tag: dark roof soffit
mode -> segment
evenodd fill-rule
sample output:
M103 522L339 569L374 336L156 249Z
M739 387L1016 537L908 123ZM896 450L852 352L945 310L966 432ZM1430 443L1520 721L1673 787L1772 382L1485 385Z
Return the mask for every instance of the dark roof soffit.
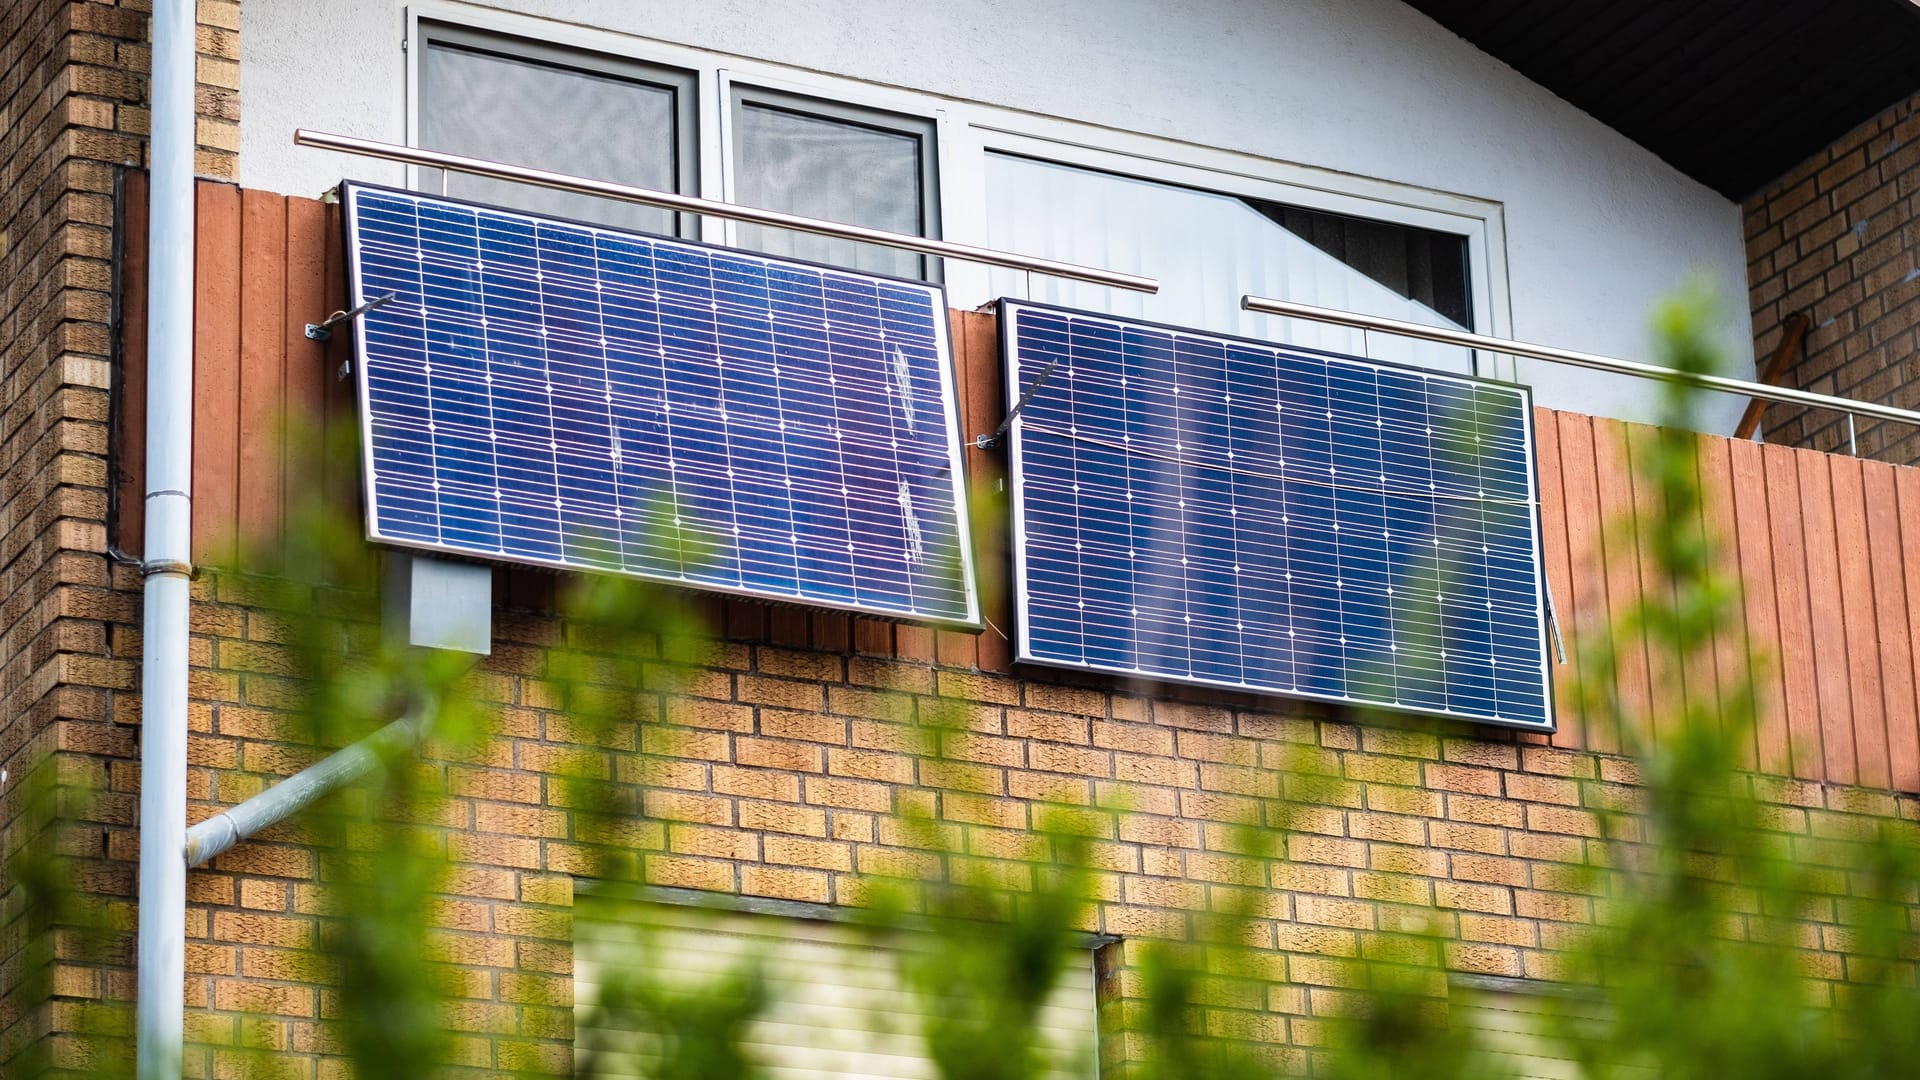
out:
M1920 88L1920 4L1912 0L1573 0L1408 0L1410 6L1652 151L1688 175L1737 201L1759 190L1849 131Z

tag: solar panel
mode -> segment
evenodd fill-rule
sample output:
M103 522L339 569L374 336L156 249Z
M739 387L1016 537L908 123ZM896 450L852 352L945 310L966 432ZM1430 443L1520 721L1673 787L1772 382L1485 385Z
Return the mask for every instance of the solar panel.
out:
M941 288L379 188L345 186L354 303L395 294L363 317L357 345L369 537L390 544L542 566L623 573L718 591L903 618L973 625L978 618L967 535L945 298Z
M1001 301L1009 400L1033 391L1010 434L1020 660L1447 716L1545 730L1552 729L1531 447L1531 405L1526 388L1014 301Z

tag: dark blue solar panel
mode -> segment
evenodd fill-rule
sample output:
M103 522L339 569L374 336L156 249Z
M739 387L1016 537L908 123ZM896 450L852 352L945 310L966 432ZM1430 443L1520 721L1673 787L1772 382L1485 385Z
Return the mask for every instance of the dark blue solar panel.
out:
M355 303L394 292L397 299L364 315L358 335L370 536L389 543L547 566L620 572L746 595L944 622L978 622L966 528L946 309L940 288L351 184L346 190Z
M1021 660L1399 709L1542 729L1552 728L1533 481L1530 402L1525 388L1004 300L1001 320L1013 400L1053 366L1014 424L1011 443Z

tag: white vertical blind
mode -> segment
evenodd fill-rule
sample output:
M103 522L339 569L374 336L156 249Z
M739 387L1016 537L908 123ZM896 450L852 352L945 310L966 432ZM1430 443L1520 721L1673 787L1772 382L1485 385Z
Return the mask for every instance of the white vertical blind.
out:
M987 247L1159 277L1162 292L1152 296L998 269L989 276L991 292L1089 310L1465 373L1472 369L1468 349L1241 311L1238 302L1248 293L1457 329L1470 328L1375 280L1279 224L1244 198L990 151L986 156ZM1472 310L1464 295L1459 306Z
M625 1021L594 1008L610 966L638 962L669 988L708 994L729 974L759 963L771 1002L746 1032L745 1048L773 1080L824 1080L829 1077L866 1077L878 1080L932 1080L936 1075L922 1036L923 1010L937 1006L906 990L899 977L900 950L915 947L911 934L877 938L855 927L805 919L649 905L643 909L650 931L586 914L575 919L576 1060L585 1060L587 1046L612 1047L614 1052L595 1056L599 1076L646 1077L659 1054L659 1034L620 1026ZM1093 1075L1095 1003L1091 952L1077 952L1041 1013L1040 1033L1054 1078L1080 1080Z

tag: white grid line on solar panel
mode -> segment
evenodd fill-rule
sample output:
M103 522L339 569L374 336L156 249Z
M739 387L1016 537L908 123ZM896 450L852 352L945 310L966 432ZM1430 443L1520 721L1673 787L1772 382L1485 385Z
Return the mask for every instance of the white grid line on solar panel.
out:
M542 528L515 525L482 513L467 514L447 505L447 499L464 494L479 500L492 499L489 489L444 482L429 498L416 504L433 515L432 534L491 533L507 538L559 540L558 526ZM569 518L581 522L598 522L608 530L618 530L618 535L610 539L608 532L583 531L565 536L565 546L608 556L612 565L639 564L653 565L678 561L674 554L678 545L637 540L620 527L622 519L571 505L565 509ZM777 562L740 555L737 561L743 571L768 571L792 567L792 560ZM909 563L907 554L894 549L855 542L861 552L875 559L891 559ZM735 535L772 541L789 541L789 535L755 527L736 526ZM528 511L551 513L554 507L512 500L492 500L498 503ZM727 530L690 521L681 527L684 534L716 534ZM391 497L402 500L407 493L424 494L427 488L405 486L390 490ZM945 588L945 592L958 596L957 590ZM942 586L930 585L931 589L942 590ZM496 545L495 550L503 551L507 548Z
M1223 578L1230 576L1236 584L1249 587L1294 585L1332 588L1339 593L1383 601L1398 595L1414 602L1437 590L1448 602L1517 617L1534 614L1532 599L1504 586L1482 583L1475 588L1488 590L1489 596L1469 603L1446 594L1444 588L1423 590L1420 585L1371 583L1364 579L1347 581L1336 574L1307 568L1264 570L1257 563L1211 558L1205 555L1141 552L1136 548L1086 538L1088 534L1067 532L1059 539L1045 529L1030 526L1029 539L1053 543L1073 550L1082 562L1093 560L1125 561L1137 574L1167 573L1214 570ZM1383 568L1395 565L1392 560L1379 560Z
M1471 530L1452 526L1437 528L1433 535L1419 535L1415 543L1432 549L1440 555L1455 556L1502 554L1531 561L1530 509L1524 505L1499 507L1505 514ZM1386 527L1357 527L1348 521L1283 509L1273 513L1247 509L1236 503L1229 516L1244 529L1265 525L1286 528L1328 527L1330 531L1352 530L1357 537L1386 543L1409 542L1409 536ZM1096 473L1083 475L1076 481L1028 480L1034 487L1064 496L1117 493L1122 500L1143 511L1180 511L1180 495L1155 496L1113 486L1109 476ZM1042 465L1073 469L1073 459L1035 440L1027 449ZM1083 515L1062 514L1061 521L1075 523L1085 520ZM1284 489L1274 500L1284 499ZM1330 529L1336 524L1344 526L1341 530Z
M1526 665L1501 664L1496 653L1424 648L1402 642L1396 651L1341 645L1336 632L1286 631L1285 636L1236 634L1219 623L1222 633L1209 636L1199 615L1190 624L1171 614L1158 618L1159 629L1112 643L1124 646L1117 652L1091 641L1083 651L1036 651L1030 659L1096 670L1114 670L1116 666L1155 677L1185 678L1212 684L1300 693L1322 698L1361 699L1421 709L1471 708L1481 713L1496 705L1512 717L1543 704L1532 677L1515 683L1509 674L1531 675ZM1099 614L1152 628L1156 617L1105 605ZM1386 681L1405 688L1380 699L1354 693ZM1036 617L1036 623L1060 622L1062 634L1071 637L1081 623ZM1177 667L1169 666L1176 657L1185 657Z
M718 312L749 315L809 330L832 329L854 343L877 343L891 340L884 327L878 334L867 334L859 324L816 318L784 317L756 306L734 301L728 293L713 294L710 303L703 305L657 290L627 290L616 284L603 286L605 274L598 278L539 268L530 273L494 264L489 266L481 256L476 267L464 259L429 257L433 249L386 243L370 237L362 247L371 253L383 250L392 255L449 271L466 280L476 270L490 271L497 285L540 283L549 278L614 293L626 292L684 313ZM874 283L825 270L806 273L811 282L831 287L840 295L872 301L881 314L889 303L896 307L914 294L904 290L884 294ZM635 238L615 237L581 225L576 230L606 243L625 243L632 251L655 246ZM528 252L538 262L538 237L532 245L506 243L493 246L495 252ZM796 269L789 265L764 263L747 256L737 259L729 252L725 259L790 273ZM481 212L475 216L480 222L520 220L511 215ZM540 334L544 328L538 321L521 324L528 333ZM695 275L674 271L661 271L684 281L695 281ZM379 212L369 209L362 217L375 217ZM885 377L874 380L875 385L887 386ZM932 350L924 350L924 359L933 359ZM920 344L909 339L907 345Z
M912 395L899 394L899 378L880 375L868 380L855 373L844 376L832 371L824 378L808 380L802 368L780 370L776 355L770 362L789 381L800 384L811 381L815 386L839 386L842 382L849 384L842 389L860 393L874 393L901 400L903 410L911 416L918 416L918 408L912 404ZM560 331L548 334L544 349L515 349L511 343L493 338L493 352L523 356L531 362L550 356L553 340L604 350L609 346L606 336L578 335ZM930 361L933 355L930 349L921 349L910 341L911 349L903 348L897 337L890 340L884 335L863 339L872 342L888 342L894 347L897 358L893 370L899 370L903 362L910 364L913 360ZM715 359L704 349L692 349L678 343L658 347L670 358L709 362ZM479 330L490 329L486 319L478 317L470 320L443 318L444 323ZM763 343L763 339L732 338L719 334L716 339L724 344L730 341ZM937 387L933 399L927 403L927 412L938 413ZM529 322L520 326L531 334L538 331L536 324ZM804 327L810 331L820 327L817 323ZM857 344L861 335L850 335ZM723 358L716 366L725 366Z
M1531 507L1534 503L1523 498L1505 498L1463 485L1457 490L1441 490L1437 481L1429 481L1427 487L1389 487L1387 471L1378 472L1378 484L1342 482L1336 466L1326 466L1327 478L1317 475L1322 466L1314 465L1289 470L1285 458L1276 458L1273 471L1236 463L1240 456L1231 451L1219 460L1210 460L1191 452L1193 448L1167 443L1165 451L1154 449L1152 436L1142 438L1137 445L1130 439L1115 441L1071 429L1059 429L1026 417L1025 425L1029 433L1036 432L1194 468L1205 468L1236 475L1287 483L1307 484L1326 489L1365 494L1402 495L1438 500L1513 504Z
M750 464L735 465L731 470L704 470L694 465L681 470L678 465L667 463L669 470L717 482L722 480L733 481L745 476L774 481L787 480L786 486L802 495L819 497L837 494L852 502L891 509L898 501L841 486L836 488L806 480L793 481L792 477L776 470L755 467ZM383 430L441 434L457 432L459 425L442 423L437 425L419 424L391 421L382 425ZM500 501L533 509L547 509L547 504L516 491L502 490ZM517 463L519 459L503 457L496 460L495 469L502 474L530 474L534 469ZM547 448L539 441L511 436L497 436L496 445L519 446L529 450L541 450ZM570 447L577 447L583 452L578 457L592 456L595 449L591 445L560 440L557 453L567 454ZM393 480L395 487L422 490L435 486L410 484L404 476ZM951 550L958 545L936 542L940 548ZM886 550L873 545L860 545L869 550ZM477 435L482 429L474 428Z
M442 377L445 382L464 382L488 388L515 389L568 406L635 405L664 417L674 412L671 400L609 389L597 394L592 387L567 387L544 380L496 370L478 378L445 361L421 366L420 375ZM897 431L884 437L851 432L829 425L781 416L775 429L782 432L810 431L840 443L848 451L875 462L906 460L945 467L947 456L927 440L902 444ZM680 406L683 413L692 412L696 423L720 424L755 415L750 410L736 416L723 407L696 403ZM389 389L397 400L431 403L430 391L409 380L401 380ZM556 428L555 439L563 445L596 446L569 429ZM369 332L370 340L383 344L405 341L405 336L384 329ZM536 415L532 410L501 403L493 412L510 417ZM785 409L777 395L757 395L757 399ZM684 386L687 380L668 380L668 386Z
M1187 457L1171 459L1179 464L1200 467L1217 467L1225 471L1233 470L1216 462L1208 462ZM1036 423L1029 418L1025 418L1027 428L1047 432L1053 432L1058 430ZM1416 495L1421 493L1402 489L1389 489L1390 493ZM1380 489L1357 488L1352 490L1364 492L1376 492ZM1523 502L1519 505L1530 505Z
M528 361L547 364L549 373L553 372L554 349L557 343L562 352L561 359L565 359L565 346L585 347L588 352L598 352L592 359L598 360L600 383L605 386L610 380L611 373L608 367L609 356L604 337L593 334L556 334L551 332L542 336L541 348L526 350ZM911 487L903 476L897 480L898 489L897 508L905 516L905 533L910 545L910 552L902 555L902 561L918 561L926 556L925 548L931 545L935 557L940 559L956 552L957 544L948 541L944 530L935 529L935 541L928 546L922 537L917 516L912 506ZM908 422L909 436L916 434L914 420L916 410L913 403L914 390L910 362L900 347L894 347L894 365L891 370L894 380L872 380L871 384L897 400ZM546 413L544 430L552 435L559 417L553 412L556 402L564 407L580 404L591 399L569 396L563 389L557 394L552 384L542 384L540 388L542 396L536 397L533 409L521 411L535 414ZM896 455L869 455L862 452L857 444L842 460L842 464L863 458L890 465L896 462L898 448L898 427L889 411L888 420L893 429L886 441L890 450L896 450ZM507 320L498 327L493 326L490 319L487 325L469 326L482 331L483 347L496 348L499 343L498 333L511 332L513 320ZM670 409L676 381L668 377L663 363L660 409L664 413ZM779 535L775 532L749 523L742 523L736 513L732 530L736 536L753 535L756 531L764 535ZM860 499L856 498L842 503L847 512L846 521L849 534L859 522ZM551 284L545 271L537 270L532 276L534 281L542 284L542 289L563 285L568 275L551 275ZM565 490L556 471L554 490L556 507L568 507L567 495L579 493ZM493 437L489 442L497 448L503 441L509 450L524 446L530 448L538 447L538 442L524 441L517 444L515 440ZM709 412L708 420L717 420L724 429L732 418L723 405ZM945 600L950 596L959 595L962 590L943 587L936 581L931 587L936 599ZM719 313L712 317L716 324L727 315L734 305L709 304L708 311ZM856 541L849 543L849 552L858 552L864 547L872 547L888 555L894 554L889 548ZM607 313L603 302L604 291L596 290L596 305L599 309L599 322L604 328ZM480 280L469 283L478 295L484 310L486 300L486 281ZM928 585L909 575L906 584L910 593L926 589ZM684 305L676 311L682 315L691 314L695 317L704 317L697 304L690 307ZM398 254L403 260L409 250L403 245L387 245L390 255ZM535 242L532 246L537 257L541 242L548 234L536 228ZM942 473L949 471L950 459L944 455L936 460ZM724 402L727 387L723 382L713 388L716 395ZM614 396L609 389L602 397L611 414ZM557 440L549 439L548 446L557 456L563 452ZM922 358L936 357L938 353L930 348L925 350L917 350ZM879 505L887 507L890 512L896 509L894 503L888 500L874 500ZM734 445L729 441L722 443L723 452L730 458ZM709 275L708 288L713 286L712 274L715 264L710 262L705 266ZM753 339L756 344L767 345L773 344L766 338L757 336ZM938 416L944 411L937 404L930 404L929 410ZM593 247L596 263L604 247L596 243ZM502 528L500 535L503 545L511 530ZM432 419L426 425L430 433L434 432L437 425ZM748 394L747 397L767 401L767 395ZM666 433L667 440L671 445L673 432L669 424ZM771 371L777 379L780 371L776 360ZM426 291L426 271L422 270L422 292ZM699 471L689 471L686 476L699 479ZM578 283L590 280L578 275L571 275ZM769 323L778 323L770 311L766 316ZM611 554L610 550L601 544L599 554ZM814 321L807 329L814 330L823 324ZM611 429L615 421L609 414L606 422ZM885 304L876 313L886 318ZM728 502L734 505L738 501L731 498L732 492L728 490ZM878 297L878 290L869 290L869 297ZM535 506L541 505L539 501L529 499L525 501ZM563 457L555 457L556 465L565 463ZM535 303L542 303L545 296L535 296ZM563 232L558 234L562 241L571 235ZM539 321L544 323L548 321L544 310ZM677 488L682 477L674 477L673 482ZM875 339L886 340L888 336L883 332ZM789 512L785 516L788 522L792 523L793 515ZM780 408L777 396L774 401L776 411ZM784 420L776 420L777 426L784 427ZM493 380L489 378L487 382L491 393ZM721 335L711 334L713 340L720 340ZM847 488L842 484L842 495L847 494ZM712 498L716 492L711 490L706 493ZM727 476L728 481L737 480L735 476ZM717 480L720 474L712 474L711 478ZM462 280L461 285L468 286L469 282ZM423 258L419 262L424 265L428 261ZM940 434L936 431L930 434L936 437ZM669 311L667 315L674 315L675 311ZM830 385L833 380L829 378L826 382ZM429 403L429 413L434 407ZM901 297L895 296L893 300L898 301ZM510 417L514 410L507 410ZM830 343L828 353L833 352ZM544 488L541 493L543 500L545 493ZM790 532L786 534L790 538L794 535ZM527 275L521 274L523 282ZM807 486L803 484L803 495ZM724 365L715 363L716 368ZM431 368L424 369L431 374ZM481 226L476 222L476 230ZM676 470L669 468L670 474ZM721 473L728 471L722 467ZM937 496L933 501L938 504Z
M1051 592L1037 588L1033 595L1044 598L1051 596L1078 609L1080 601L1085 600L1085 611L1101 611L1119 618L1152 617L1184 621L1191 614L1194 626L1213 625L1223 632L1219 640L1269 629L1279 634L1339 643L1339 631L1319 631L1311 620L1258 622L1249 629L1246 615L1235 616L1196 614L1188 607L1155 604L1151 593L1144 599L1135 595L1123 600L1103 597L1097 587L1078 591ZM1389 651L1408 650L1442 656L1499 656L1492 646L1494 640L1522 642L1531 640L1494 624L1487 627L1487 647L1449 645L1446 636L1405 628L1387 637L1357 644L1371 644ZM1454 608L1456 618L1483 618L1485 611L1469 603L1449 598L1435 605L1441 609ZM1446 620L1443 613L1436 623Z
M813 331L829 330L843 336L848 343L878 345L882 343L917 347L922 343L909 339L904 343L884 331L868 334L858 323L836 322L830 319L806 318L735 301L722 294L706 305L680 298L668 291L628 289L607 284L594 291L659 305L681 316L720 314L750 316L789 329ZM545 283L548 278L569 279L564 275L554 275L542 270L529 273L487 264L482 259L477 266L454 258L421 259L422 268L431 267L469 281L476 271L489 277L497 285L522 285L532 294L532 286ZM515 320L509 317L492 321L533 335L562 338L573 337L583 343L592 344L588 336L546 327L537 321ZM367 249L385 249L389 254L411 256L412 248L369 241ZM816 275L821 282L838 284L843 280L827 272ZM889 390L893 384L888 378L882 377L872 380L872 385ZM570 279L588 288L595 284L594 279L574 277ZM876 292L873 299L878 311L885 300ZM473 325L487 325L489 320L476 317ZM675 277L691 281L690 275L675 273Z
M1064 365L1060 377L1083 383L1086 392L1124 401L1130 388L1135 395L1155 395L1177 401L1183 394L1231 405L1231 392L1213 394L1207 390L1181 386L1173 373L1176 369L1175 350L1130 341L1123 349L1075 348L1076 357L1089 365ZM1308 355L1281 348L1267 350L1240 346L1222 351L1222 370L1230 380L1237 368L1251 376L1274 370L1278 361L1318 364L1324 361L1329 370L1378 377L1382 370L1366 364ZM1427 373L1391 371L1390 377L1410 384L1416 382L1430 389L1421 397L1431 401L1433 394L1453 391L1447 403L1463 411L1479 408L1489 398L1520 403L1516 393L1501 387L1475 386L1479 393L1468 392L1452 379ZM1432 422L1398 417L1402 410L1388 407L1375 399L1371 412L1383 432L1432 438L1436 433ZM1525 459L1524 434L1505 435L1495 431L1467 437L1470 444L1483 440L1479 453L1505 457L1513 462ZM1130 371L1114 375L1092 363L1101 361L1126 366ZM1266 399L1279 414L1289 411L1285 400ZM1170 341L1193 340L1169 331ZM1294 412L1315 411L1296 403ZM1138 365L1124 363L1131 356L1143 362ZM1444 441L1435 448L1447 451L1449 445ZM1154 374L1160 370L1169 373L1164 379ZM1323 413L1338 411L1322 406Z
M774 481L791 479L782 473L741 465L728 470L702 469L696 466L682 467L666 462L667 468L683 477L692 477L716 482L755 478ZM890 508L897 504L897 498L886 498L845 487L835 487L809 482L782 484L803 495L826 496L837 494L849 501L849 505ZM534 468L514 463L515 459L505 458L495 467L503 474L521 473L531 475ZM423 433L427 429L423 426L391 423L382 426L384 431ZM530 450L544 450L540 443L501 437L499 444L511 446L518 444ZM503 490L503 499L534 505L523 493ZM599 459L590 461L580 455L572 455L583 464L599 464ZM405 486L406 477L395 477L395 483ZM449 426L441 424L440 433L446 433ZM564 443L560 454L567 454ZM543 465L547 458L536 459ZM605 462L612 463L614 459L606 457Z
M1228 443L1221 462L1211 463L1185 455L1183 413L1187 411L1186 402L1182 402L1180 371L1184 364L1167 362L1175 359L1175 348L1163 348L1158 351L1158 358L1173 374L1166 380L1143 379L1141 389L1150 389L1155 381L1160 381L1166 390L1161 396L1174 401L1174 449L1179 456L1169 455L1170 459L1162 463L1172 465L1176 474L1184 474L1187 469L1205 469L1211 464L1220 465L1219 471L1230 471L1239 476L1247 472L1223 463L1237 460L1233 446L1233 399L1231 389L1216 395L1202 395L1217 398L1219 408L1200 410L1203 422L1208 413L1225 416L1222 434ZM1065 592L1058 599L1072 602L1083 610L1087 605L1086 596L1088 585L1085 573L1085 565L1079 558L1084 552L1085 534L1080 531L1079 523L1085 519L1085 508L1080 504L1081 486L1088 478L1081 470L1079 460L1079 446L1069 446L1065 448L1049 447L1057 452L1053 466L1067 470L1073 481L1069 488L1057 493L1072 494L1075 509L1063 515L1065 519L1062 523L1075 538L1075 570L1074 577L1078 584L1077 590ZM1506 601L1508 596L1517 594L1518 590L1491 587L1491 582L1483 581L1477 589L1470 590L1471 598L1480 602L1474 607L1484 607L1487 611L1475 613L1483 620L1482 629L1486 648L1479 650L1480 660L1490 668L1497 667L1500 647L1515 640L1514 635L1496 630L1497 614L1514 614L1513 607L1523 616L1535 614L1535 604L1524 601L1510 606ZM1097 383L1079 379L1075 365L1070 361L1067 367L1067 381L1074 387L1067 392L1068 406L1066 410L1076 425L1085 414L1085 410L1078 401L1073 400L1075 390L1090 389L1094 393L1100 392ZM1497 538L1488 536L1488 524L1502 524L1488 521L1483 518L1479 528L1466 532L1467 544L1445 546L1471 552L1477 546L1481 555L1491 557L1492 545L1486 541ZM1388 608L1386 616L1389 649L1397 652L1399 640L1406 639L1410 647L1416 644L1410 639L1417 634L1410 628L1399 626L1401 612ZM1046 439L1032 439L1032 429L1039 429L1043 436L1050 431L1058 432L1058 428L1048 428L1035 420L1036 413L1030 409L1022 424L1022 453L1023 469L1027 468L1026 462L1030 440L1035 443L1045 443ZM1175 516L1181 520L1183 536L1190 525L1186 518L1184 501L1180 498L1192 490L1191 486L1184 483L1182 475L1176 475L1178 487L1172 498L1162 504L1162 508L1180 511ZM1380 518L1384 527L1379 530L1382 540L1387 540L1389 531L1384 526L1389 519L1386 497L1377 490L1372 493L1380 501L1373 505L1354 508ZM1124 373L1105 380L1109 385L1106 397L1120 399L1123 413L1129 391L1128 374ZM1387 456L1391 445L1383 437L1377 447L1377 455L1370 463L1383 483L1386 479ZM1238 547L1243 538L1244 530L1260 522L1235 520L1227 525L1236 550L1233 559L1238 560ZM1329 408L1323 411L1328 424L1329 452L1336 455L1330 466L1337 466L1342 448L1331 441L1335 431L1335 410ZM1491 696L1491 703L1497 712L1501 704L1501 688L1497 685L1476 688L1482 693L1467 695L1477 700ZM1240 487L1230 483L1227 487L1229 516L1238 519ZM1375 590L1359 583L1353 594L1341 594L1364 596L1371 591L1379 601L1391 594L1391 586L1384 585ZM1328 497L1333 500L1330 505L1331 519L1325 522L1337 531L1340 523L1339 494L1337 489ZM1336 575L1345 573L1340 568L1343 555L1352 554L1352 550L1343 544L1335 544L1332 552ZM1273 421L1274 459L1278 459L1282 451L1281 423L1277 420ZM1457 608L1464 605L1450 597L1442 590L1436 594L1439 601L1435 606L1444 613L1450 604ZM1035 522L1035 535L1029 535L1029 559L1033 558L1033 542L1044 539L1045 523ZM1129 459L1127 464L1128 486L1131 489L1133 473L1131 457L1138 453L1138 448L1126 448L1127 439L1123 438L1120 446L1128 451ZM1126 617L1137 617L1139 607L1116 607L1111 608L1110 614ZM1376 409L1373 428L1384 433L1389 427L1382 413ZM1194 559L1183 554L1181 575L1190 575L1194 569ZM1224 364L1231 350L1223 346L1208 357ZM1524 464L1524 430L1520 430L1518 438L1510 440L1522 449L1516 464ZM1470 403L1476 416L1485 406L1487 399L1483 396L1476 396ZM1261 370L1275 370L1276 400L1272 401L1276 413L1284 411L1277 399L1279 393L1277 367ZM1074 438L1079 432L1070 426L1066 431L1055 436L1075 442L1083 441ZM1247 579L1236 566L1233 581L1236 587L1243 587ZM1460 464L1476 466L1473 473L1480 474L1479 461L1468 454ZM1332 403L1333 384L1338 376L1330 374L1327 380L1328 402ZM1499 513L1507 507L1489 506L1495 518L1515 516ZM1482 487L1486 482L1477 475L1467 482L1476 488ZM1529 637L1520 640L1530 649L1537 650L1539 645ZM1137 578L1137 564L1130 561L1128 578ZM1412 429L1416 424L1398 420L1394 426ZM1530 533L1523 529L1521 536L1511 538L1531 542ZM1363 365L1356 365L1354 370L1362 373L1376 370ZM1193 616L1190 611L1181 614L1184 622L1191 624ZM1423 407L1432 399L1431 395L1423 395L1418 399ZM1235 625L1236 632L1244 630L1244 621L1236 618ZM1530 528L1530 518L1520 512L1522 523ZM1031 521L1034 517L1032 509L1025 510L1023 515ZM1401 489L1400 498L1419 492ZM1378 407L1382 400L1376 391L1372 401ZM1200 639L1203 645L1209 643L1207 634L1202 634ZM1106 350L1108 358L1123 350ZM1522 694L1537 701L1539 694ZM1342 587L1338 576L1334 578L1337 589ZM1343 630L1340 636L1344 648L1346 635ZM1525 509L1529 504L1521 499L1519 506ZM1335 604L1335 610L1344 610L1344 604ZM1489 440L1497 450L1499 440ZM1190 393L1185 395L1190 402L1196 395ZM1047 598L1043 591L1035 593L1043 599ZM1423 434L1432 430L1422 424ZM1044 484L1040 484L1040 494L1045 495ZM1283 567L1288 562L1283 554L1281 560ZM1431 655L1442 656L1446 655L1435 650ZM1128 343L1137 346L1140 342L1136 339ZM1204 625L1206 620L1204 611L1200 617ZM1096 600L1094 607L1105 607ZM1284 528L1286 514L1282 514L1282 524ZM1201 559L1202 567L1208 561L1219 561ZM1356 571L1361 568L1357 562L1354 566ZM1283 571L1290 581L1290 572ZM1130 497L1134 494L1129 490L1125 493ZM1511 547L1516 545L1509 543L1501 546ZM1271 515L1266 523L1273 524ZM1376 560L1384 566L1386 560ZM1329 472L1337 472L1335 468L1330 467ZM1434 539L1436 546L1439 542L1437 535ZM1221 637L1221 641L1233 639ZM1075 354L1068 352L1070 359ZM1484 446L1480 452L1486 453ZM1475 540L1482 541L1476 545Z
M1387 658L1394 665L1392 669L1360 672L1361 678L1401 677L1408 680L1428 681L1434 671L1501 668L1500 653L1492 649L1461 649L1404 639L1355 645L1343 640L1338 630L1307 625L1277 627L1278 635L1267 640L1268 647L1279 646L1288 656L1286 664L1294 669L1285 689L1298 689L1304 656L1339 655L1320 676L1346 682L1355 672L1349 667ZM1176 629L1160 648L1149 651L1165 659L1182 652L1187 654L1186 674L1195 674L1194 654L1211 645L1233 644L1236 648L1223 654L1216 652L1207 657L1212 667L1255 671L1276 666L1247 663L1245 648L1259 636L1248 632L1242 622L1172 608L1132 607L1099 600L1088 600L1087 610L1119 620L1161 623ZM1135 652L1140 651L1140 642L1129 642Z
M1433 712L1473 708L1479 713L1509 670L1489 655L1403 648L1381 664L1380 657L1342 647L1334 636L1303 633L1280 645L1258 643L1252 636L1240 636L1240 645L1222 662L1218 653L1207 655L1206 646L1219 643L1201 638L1198 647L1178 635L1159 634L1159 643L1131 643L1122 662L1134 671L1157 678L1258 691L1279 691L1328 700L1363 701ZM1543 705L1541 694L1524 692L1535 682L1505 683L1518 690L1499 692L1511 716ZM1032 658L1090 670L1114 670L1115 662L1075 655L1049 657L1043 653ZM1111 616L1145 621L1119 610L1109 610ZM1177 668L1171 664L1184 656Z

